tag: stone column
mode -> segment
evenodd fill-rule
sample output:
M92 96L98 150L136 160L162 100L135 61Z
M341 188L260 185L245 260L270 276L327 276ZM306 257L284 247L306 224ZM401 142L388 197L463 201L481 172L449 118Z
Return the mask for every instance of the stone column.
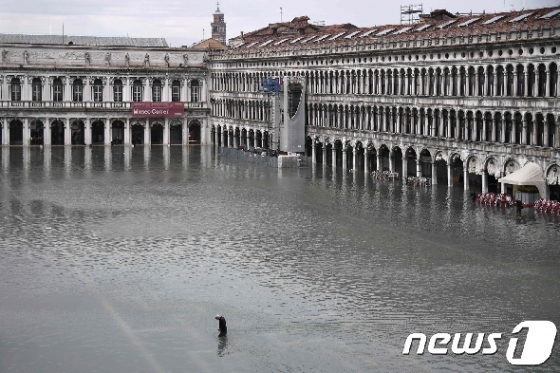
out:
M437 184L437 166L435 162L432 162L432 184L435 185Z
M537 120L533 117L532 121L533 125L532 127L533 129L531 136L532 138L531 145L536 146L538 143L538 125Z
M463 169L464 177L464 190L469 190L469 178L468 167L466 166L465 165Z
M417 156L416 171L416 175L418 178L422 177L422 166L420 158L420 155Z
M151 130L150 125L148 120L147 119L144 128L144 145L151 145Z
M453 177L451 163L450 163L448 164L447 165L447 169L448 183L448 187L452 187L453 185Z
M43 140L44 146L49 146L52 144L51 133L51 119L49 118L45 118L45 121L43 133Z
M488 175L485 169L484 169L482 173L482 193L487 193L488 191Z
M333 143L332 150L332 165L333 173L336 169L336 150L334 145Z
M145 78L143 79L142 80L143 100L144 102L148 102L151 101L151 91L152 83L149 79Z
M91 127L91 122L90 118L86 118L84 121L84 141L85 145L91 145L92 141L91 136L92 138Z
M182 128L182 145L184 146L189 144L188 127L188 121L185 117L185 119L183 119ZM215 127L214 137L214 141L217 146L219 139L218 131Z
M312 147L311 151L312 155L312 164L314 164L314 166L317 162L316 161L316 141L314 138L312 141Z
M528 97L529 92L528 87L529 89L528 70L528 66L526 65L524 65L524 73L523 71L524 77L524 90L523 95L524 97Z
M349 149L345 146L343 146L342 153L342 166L343 172L346 172L347 168L347 160L348 154L347 156L348 150Z
M543 146L547 147L550 146L549 141L549 124L545 117L544 119L544 131Z
M110 119L106 119L104 122L104 145L111 145L112 137L111 123Z
M355 147L353 149L353 160L352 169L356 172L358 168L357 161L357 151Z
M379 150L376 156L377 170L378 172L382 171L382 165L381 158L379 154Z
M30 138L29 119L27 118L23 118L23 132L22 145L25 146L29 146L30 144Z
M366 148L364 148L364 170L363 170L366 175L369 173L369 162L368 149Z
M124 135L124 145L130 145L131 143L131 133L130 122L130 118L127 118L125 122Z
M527 145L527 127L528 125L527 121L526 116L523 116L523 120L522 118L523 124L522 135L521 144L523 144Z
M406 183L406 180L408 172L408 159L407 152L405 151L402 158L402 171L401 180L404 182L402 183Z
M168 145L170 141L169 142L170 137L169 136L170 132L169 123L169 118L164 118L163 138L163 144L164 146Z
M326 169L327 163L327 148L326 143L323 144L322 153L322 163L323 169Z
M392 149L389 153L389 171L392 172L394 171L394 155Z
M61 121L63 122L64 126L64 144L67 145L71 145L71 124L69 119L62 119Z
M500 193L501 192L503 195L505 192L505 183L503 182L500 183L501 189ZM505 176L503 171L501 171L500 174L500 178L503 178Z

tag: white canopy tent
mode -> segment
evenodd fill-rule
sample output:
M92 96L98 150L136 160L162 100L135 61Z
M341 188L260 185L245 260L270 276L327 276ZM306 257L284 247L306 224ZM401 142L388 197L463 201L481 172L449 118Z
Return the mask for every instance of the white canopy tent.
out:
M499 179L498 182L516 185L532 185L537 187L539 191L541 198L548 198L548 189L545 180L543 176L543 172L540 166L533 162L529 162L524 166L520 169L504 177Z

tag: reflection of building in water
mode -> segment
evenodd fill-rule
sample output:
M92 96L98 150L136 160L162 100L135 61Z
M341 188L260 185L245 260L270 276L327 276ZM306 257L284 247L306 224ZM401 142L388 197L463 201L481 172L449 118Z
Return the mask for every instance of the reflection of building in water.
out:
M431 178L433 183L471 185L479 191L501 191L497 179L523 167L529 161L539 164L551 190L560 196L558 179L552 176L560 164L560 121L558 57L560 53L560 7L491 14L457 15L440 9L421 16L419 24L360 27L348 24L325 26L309 22L309 17L299 17L234 37L226 51L212 40L200 43L196 48L169 48L164 39L63 37L0 34L0 115L2 144L87 144L214 143L230 147L283 147L277 130L304 122L304 149L311 162L344 169L389 170L404 176ZM133 102L184 102L184 117L137 117L130 114ZM281 92L262 92L264 78L277 78L279 82L301 82L301 93L292 85L286 105ZM225 22L219 9L214 15L217 36L225 38Z
M261 82L268 77L299 78L306 82L306 101L298 110L306 115L306 138L305 151L311 162L330 167L398 172L402 176L428 177L434 183L472 185L479 190L500 192L499 178L520 168L531 160L540 165L545 179L560 163L560 120L558 58L560 51L560 7L491 14L456 15L441 9L422 15L418 24L404 25L388 25L362 28L349 24L322 26L309 22L309 17L298 17L289 22L276 23L231 39L228 52L211 54L209 66L211 117L215 143L231 146L261 146L274 134L269 131L275 115L269 94L261 91ZM552 189L559 189L557 181Z

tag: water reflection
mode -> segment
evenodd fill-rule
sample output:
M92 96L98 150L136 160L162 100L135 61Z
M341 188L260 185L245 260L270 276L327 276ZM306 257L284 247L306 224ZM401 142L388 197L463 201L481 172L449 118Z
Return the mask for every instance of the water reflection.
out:
M559 325L560 255L556 247L560 234L558 220L524 209L526 224L517 224L514 210L474 205L467 191L442 185L414 188L326 167L314 169L280 170L219 157L213 147L113 147L2 148L0 191L0 293L2 297L0 362L11 361L9 370L0 364L0 371L143 371L148 356L167 371L181 371L186 365L197 371L398 371L520 371L505 361L506 338L495 356L402 356L405 337L411 332L510 332L521 320L546 319ZM229 338L215 340L215 324L205 320L212 309L226 309L237 327ZM558 371L560 360L555 354L542 371ZM43 356L58 357L43 364Z

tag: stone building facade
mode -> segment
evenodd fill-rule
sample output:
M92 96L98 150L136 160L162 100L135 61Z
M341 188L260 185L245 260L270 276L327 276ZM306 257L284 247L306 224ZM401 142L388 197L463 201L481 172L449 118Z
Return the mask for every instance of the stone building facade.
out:
M560 148L560 85L558 67L560 52L560 8L548 8L515 12L458 16L441 9L422 16L421 23L413 25L389 25L372 28L359 28L349 24L322 27L309 23L308 17L299 17L289 22L274 24L231 40L228 52L211 55L208 81L214 141L223 145L267 146L270 133L272 94L262 92L261 85L264 78L273 77L298 79L306 82L307 153L314 163L327 167L372 171L390 170L404 176L429 177L433 183L463 184L467 190L470 184L479 183L482 191L501 191L506 187L497 183L499 178L517 170L530 161L540 164L551 195L559 198Z
M34 35L4 35L0 36L0 140L2 145L24 145L133 144L167 143L187 144L191 142L205 142L209 140L205 56L206 52L179 48L169 48L164 39L109 38L66 36L64 45L58 37ZM134 102L184 102L184 116L176 118L156 117L143 118L133 115L131 107Z
M560 104L559 99L560 7L502 13L459 16L440 9L421 16L421 23L413 25L390 25L362 28L349 24L321 26L309 22L309 17L298 17L289 22L277 23L229 40L229 49L221 51L168 47L164 39L110 38L0 34L0 141L3 145L140 144L165 144L212 143L224 146L270 147L279 137L271 132L274 115L290 113L275 113L276 93L263 93L262 84L265 77L300 83L305 88L303 106L296 109L306 117L306 152L312 163L346 169L396 172L402 175L429 178L435 183L471 185L478 182L482 191L505 189L496 180L532 162L538 163L548 184L550 196L560 196ZM185 114L179 118L133 116L134 102L175 102L183 102Z

